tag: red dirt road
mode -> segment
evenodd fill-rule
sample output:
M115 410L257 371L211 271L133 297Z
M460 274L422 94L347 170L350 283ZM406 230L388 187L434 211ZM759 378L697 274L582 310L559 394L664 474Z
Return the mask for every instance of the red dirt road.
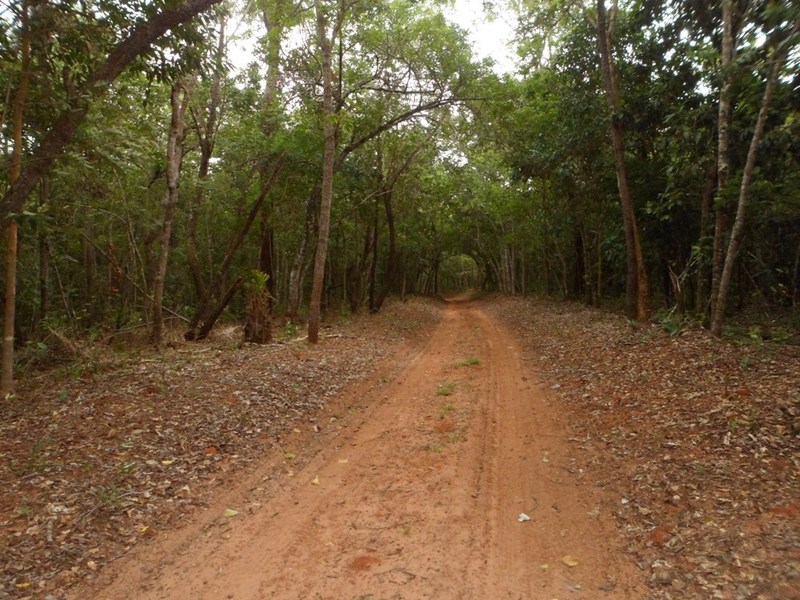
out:
M521 359L517 339L471 302L449 302L441 322L423 347L408 349L385 362L375 375L325 409L319 433L311 426L298 432L241 481L226 480L225 491L187 526L174 532L163 532L103 571L91 588L74 591L69 598L148 599L452 599L646 599L644 576L620 547L612 513L621 500L596 487L580 469L559 411ZM531 520L519 522L521 512Z

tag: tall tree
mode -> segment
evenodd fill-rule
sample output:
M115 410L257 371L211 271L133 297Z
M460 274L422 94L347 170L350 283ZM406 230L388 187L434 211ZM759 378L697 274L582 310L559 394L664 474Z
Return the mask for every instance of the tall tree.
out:
M629 318L643 320L649 316L649 284L636 217L626 166L624 136L620 112L621 106L616 74L610 48L617 8L615 0L609 20L604 0L597 0L597 27L599 52L611 125L612 144L625 233L627 260L626 293L626 311Z
M342 23L344 4L342 0L335 21L331 27L327 8L322 6L322 0L315 0L316 33L321 55L323 96L322 105L322 116L324 144L322 170L321 194L318 225L317 244L314 261L314 268L308 318L308 339L310 343L318 343L321 314L321 304L324 281L330 225L330 215L333 197L333 183L337 136L337 127L334 100L334 80L332 56L333 46Z
M710 300L711 322L720 321L715 314L717 306L724 260L724 246L728 220L727 211L722 195L726 190L730 174L730 134L733 109L733 96L734 62L736 54L736 32L734 26L734 0L721 0L722 20L722 38L720 56L720 70L721 82L719 96L718 123L717 176L717 197L715 211L714 236L712 255L712 278Z
M161 345L163 333L163 307L164 285L167 269L172 230L178 199L185 127L185 115L189 101L193 83L190 79L182 78L173 84L170 97L171 117L167 141L166 164L166 175L167 189L162 202L163 212L163 219L159 236L159 253L154 280L153 299L153 312L151 336L152 343L157 347Z
M15 326L16 288L18 229L16 218L10 218L6 224L6 279L2 352L2 366L0 374L0 393L4 396L13 390L14 331ZM13 103L13 146L9 178L9 183L13 186L20 176L22 163L24 114L30 77L31 61L31 35L29 23L29 0L23 0L20 9L20 70L19 81Z
M734 265L740 249L744 230L745 217L753 175L758 155L758 150L761 143L776 87L786 59L796 40L800 24L797 19L798 14L789 13L790 18L788 22L793 24L787 32L778 25L768 41L768 45L772 47L772 52L767 61L769 75L766 82L761 103L750 143L739 189L736 213L725 255L724 265L719 278L719 283L712 310L711 331L717 336L721 336L724 317ZM724 21L730 20L730 8L725 10L726 1L722 7L727 16Z

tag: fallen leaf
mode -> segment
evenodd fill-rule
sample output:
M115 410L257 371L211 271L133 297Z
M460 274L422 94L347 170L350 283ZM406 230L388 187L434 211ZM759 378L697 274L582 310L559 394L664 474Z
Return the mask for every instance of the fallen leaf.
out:
M311 482L312 485L320 485L320 483L319 476L316 476Z
M240 513L236 510L228 508L223 513L224 518L225 517L232 517L237 515Z
M296 454L290 451L288 451L284 453L284 457L288 460L292 460L292 459L296 458Z
M574 557L570 555L565 555L561 560L565 565L571 568L576 567L579 563L579 561Z

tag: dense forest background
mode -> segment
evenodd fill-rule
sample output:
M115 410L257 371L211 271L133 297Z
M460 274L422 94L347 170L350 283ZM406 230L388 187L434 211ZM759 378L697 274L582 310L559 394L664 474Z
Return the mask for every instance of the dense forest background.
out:
M10 390L13 349L29 366L53 344L77 335L109 340L131 331L145 331L155 345L164 343L165 323L182 327L187 339L203 339L224 316L244 322L246 340L268 342L274 315L309 324L309 340L315 341L322 312L379 310L388 294L432 294L468 288L553 296L623 309L633 319L657 318L676 331L687 321L701 323L720 335L733 315L749 314L752 336L792 335L800 296L800 5L794 0L632 0L617 2L571 0L484 2L486 13L516 20L517 71L502 75L472 54L467 33L441 14L452 2L397 0L256 0L236 3L217 0L4 0L0 5L0 179L5 249L3 389Z

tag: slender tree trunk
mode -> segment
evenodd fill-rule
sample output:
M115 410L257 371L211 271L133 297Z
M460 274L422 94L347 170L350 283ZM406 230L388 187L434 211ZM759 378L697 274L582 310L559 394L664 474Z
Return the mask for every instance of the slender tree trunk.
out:
M262 217L259 238L260 238L258 266L259 270L265 274L267 279L267 291L270 297L268 305L271 310L273 301L277 294L275 283L275 255L274 232L271 216L268 211L262 209Z
M297 319L301 302L303 284L305 280L306 260L309 244L315 232L315 215L318 210L321 190L316 183L307 200L304 233L297 251L289 276L289 285L287 315L293 321Z
M375 300L373 311L377 312L382 306L395 283L397 276L397 236L393 205L394 190L401 175L408 170L423 147L418 145L406 158L402 165L394 171L387 181L383 174L383 152L380 153L379 162L379 178L388 232L388 253L383 284Z
M216 322L235 295L241 288L244 282L244 277L239 276L229 287L222 296L220 300L217 304L206 316L198 330L196 340L202 340L206 339Z
M779 77L789 49L788 40L777 48L773 56L773 63L766 85L754 131L749 148L740 186L736 214L727 250L723 269L720 279L719 289L712 315L711 332L717 336L721 336L725 310L735 262L739 252L744 231L744 223L747 203L754 170L758 155L758 148L763 136L767 118ZM798 28L797 24L788 37L792 38Z
M722 201L722 195L725 193L730 173L730 129L732 114L732 69L735 56L736 38L733 22L734 0L722 0L723 33L720 60L722 80L718 113L717 196L712 254L712 277L710 303L710 320L712 324L718 319L715 315L724 261L724 248L727 231L727 208Z
M185 81L177 81L172 85L171 102L171 120L167 144L166 167L167 190L162 203L164 214L160 234L160 242L159 255L154 279L151 341L157 347L161 345L163 332L163 306L164 284L167 268L173 221L177 206L184 135L185 113L188 105L192 84Z
M600 59L605 83L607 103L611 119L611 136L625 232L627 260L626 295L626 308L628 316L632 319L645 320L649 315L649 286L634 207L628 182L625 160L624 135L619 113L620 109L620 102L610 49L609 30L606 18L605 0L597 0L597 23Z
M386 190L383 195L383 201L388 231L388 253L384 278L384 282L375 300L374 311L379 311L386 299L397 277L397 267L396 228L392 203L393 201L393 190Z
M258 196L254 201L244 221L229 243L224 257L218 270L212 279L213 283L210 287L209 295L197 309L184 336L187 341L204 339L216 320L230 300L227 296L230 291L230 287L225 291L231 266L237 253L258 216L265 201L283 167L285 155L280 155L269 180L263 183ZM212 302L220 297L219 301L215 306ZM240 278L239 287L244 279Z
M37 331L40 327L40 323L49 317L50 311L50 243L47 237L47 232L43 225L39 231L39 317L36 326ZM49 187L46 179L42 179L42 196L40 204L43 207L47 205L47 199L49 195Z
M265 202L261 210L261 219L259 235L258 269L266 276L266 288L260 298L250 297L248 303L248 321L253 331L264 331L269 333L260 336L256 335L251 336L246 333L246 340L265 343L271 339L270 316L277 293L276 287L274 259L275 245L272 208L270 203ZM273 5L273 11L264 10L262 18L267 34L266 62L267 70L263 100L263 113L262 130L267 142L278 132L280 78L280 56L285 25L284 21L287 7L284 2L278 2ZM265 168L260 168L262 180L266 179L267 173Z
M375 206L373 228L372 253L372 258L370 263L369 278L369 288L368 303L370 312L376 312L376 290L377 268L379 249L379 218L378 205L376 200Z
M197 244L197 228L198 210L203 203L205 194L204 184L207 178L215 144L217 131L222 109L222 81L224 70L225 45L226 41L225 31L226 21L223 15L220 20L215 58L215 64L209 99L202 122L198 122L198 118L192 110L195 124L194 128L197 136L200 155L196 193L189 199L186 232L186 243L187 261L199 304L206 302L210 291L206 282L200 262Z
M327 22L320 0L315 0L317 36L322 55L323 105L323 123L324 145L322 183L318 229L318 237L314 265L314 271L309 309L308 330L308 339L310 343L318 343L321 315L321 304L327 255L330 217L333 195L333 181L337 131L334 112L332 55L333 37L329 38L327 32Z
M0 368L0 395L5 396L11 393L14 387L14 374L13 370L14 352L16 289L18 231L16 219L9 219L6 224L6 276L2 356ZM9 177L11 188L19 180L21 173L23 134L23 119L30 76L30 47L29 6L27 0L23 0L21 9L20 72L19 84L14 98L13 111L13 147Z
M717 180L717 169L716 160L707 171L705 184L701 199L700 236L700 240L704 247L706 247L705 242L707 237L710 232L710 224L711 206ZM694 313L699 315L705 312L708 301L708 283L709 273L708 264L703 254L699 259L697 271L697 277Z

